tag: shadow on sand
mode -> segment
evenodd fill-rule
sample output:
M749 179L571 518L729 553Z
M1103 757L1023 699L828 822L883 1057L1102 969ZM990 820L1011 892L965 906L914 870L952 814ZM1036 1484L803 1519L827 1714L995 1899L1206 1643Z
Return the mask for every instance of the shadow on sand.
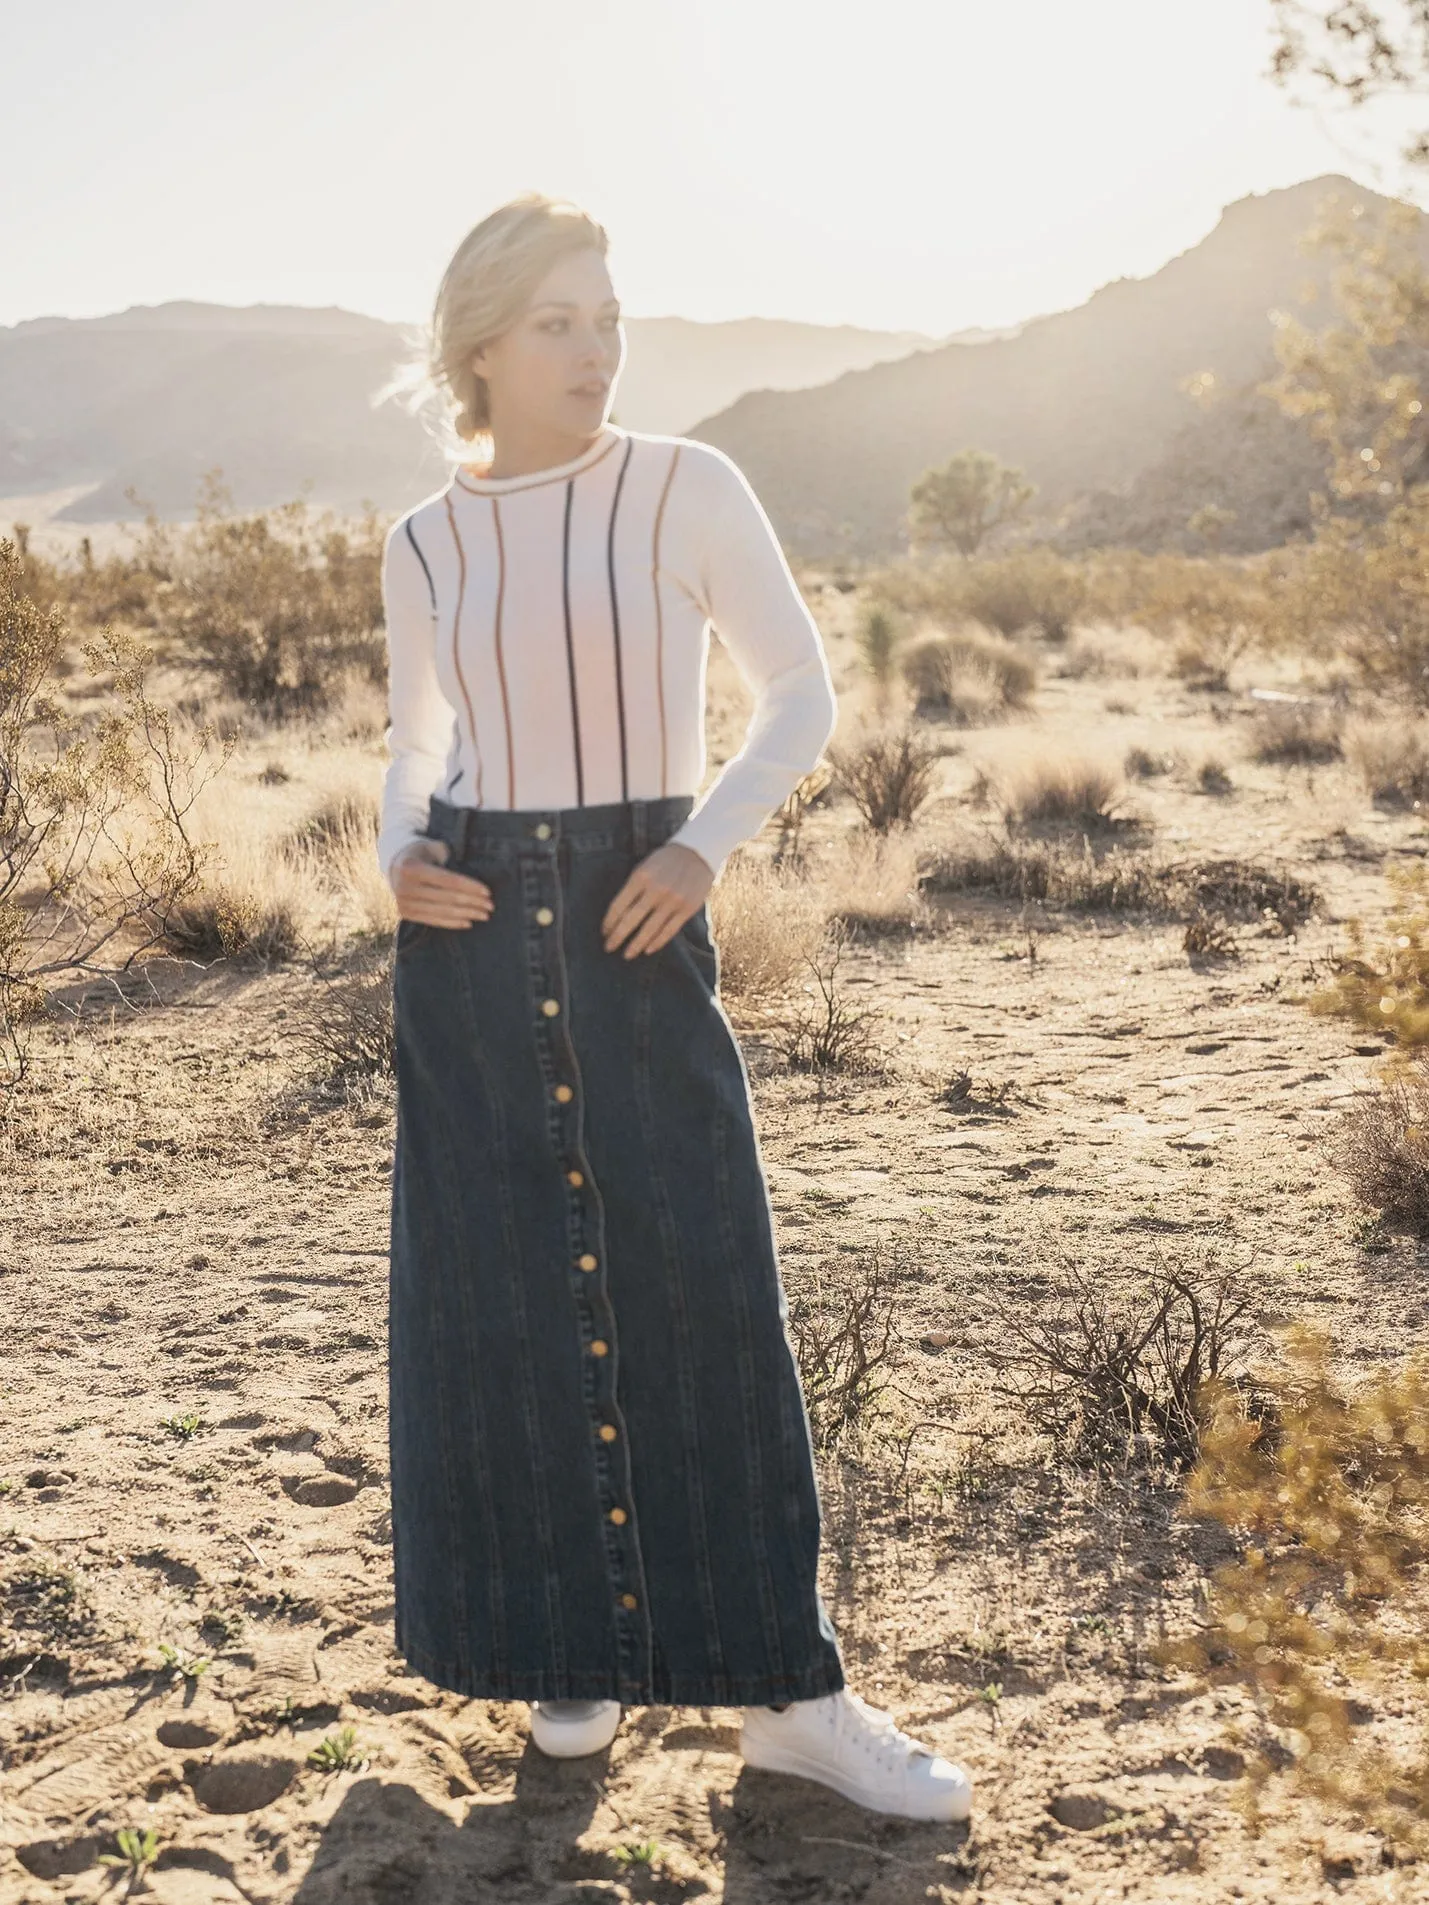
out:
M744 1767L728 1794L708 1786L699 1799L677 1764L671 1770L688 1824L676 1835L660 1822L631 1819L617 1843L662 1842L672 1855L652 1868L624 1865L609 1852L578 1845L601 1805L610 1752L568 1762L553 1761L529 1744L516 1770L514 1789L470 1801L461 1825L407 1783L365 1777L352 1786L324 1832L293 1905L533 1905L628 1900L664 1905L721 1895L725 1905L781 1905L793 1898L824 1905L867 1898L884 1905L922 1905L928 1897L955 1896L976 1879L966 1826L923 1825L874 1815L811 1783Z

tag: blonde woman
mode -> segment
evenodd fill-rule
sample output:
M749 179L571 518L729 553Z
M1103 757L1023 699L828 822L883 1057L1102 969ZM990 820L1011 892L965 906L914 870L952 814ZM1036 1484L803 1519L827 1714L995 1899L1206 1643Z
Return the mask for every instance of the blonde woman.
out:
M835 723L836 701L821 641L759 502L732 461L699 441L624 430L607 420L625 345L603 228L576 207L532 193L499 208L466 235L436 295L427 369L461 441L482 451L392 528L384 555L391 723L378 856L398 902L394 976L398 1109L391 1212L390 1427L397 1645L417 1672L468 1697L530 1702L534 1743L560 1758L606 1749L628 1704L740 1705L745 1760L820 1781L876 1811L944 1821L968 1814L967 1777L846 1688L837 1639L816 1586L821 1507L743 1057L721 1005L706 899L731 849L749 839L818 759ZM745 743L701 799L706 657L713 624L758 698Z

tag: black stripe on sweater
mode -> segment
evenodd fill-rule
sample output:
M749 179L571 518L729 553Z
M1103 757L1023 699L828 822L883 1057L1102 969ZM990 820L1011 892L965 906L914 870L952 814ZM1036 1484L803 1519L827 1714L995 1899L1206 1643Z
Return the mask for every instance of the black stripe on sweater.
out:
M438 614L435 588L430 568L414 533L412 519L409 515L404 525L406 535L420 563L426 578L431 605L431 612L434 617Z
M563 536L563 601L573 741L577 784L577 805L584 805L584 783L570 601L570 531L575 479L569 479L566 488Z
M609 521L607 543L607 563L616 671L620 742L622 799L629 800L626 718L624 693L620 622L615 561L615 531L622 486L633 449L633 438L627 445L616 482Z

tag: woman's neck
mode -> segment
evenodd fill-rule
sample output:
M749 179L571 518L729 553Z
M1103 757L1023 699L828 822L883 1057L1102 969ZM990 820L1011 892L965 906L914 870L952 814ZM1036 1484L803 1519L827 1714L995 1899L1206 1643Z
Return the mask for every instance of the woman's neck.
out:
M579 458L596 443L606 429L604 423L594 431L576 436L545 431L526 431L507 425L499 433L492 431L493 452L489 463L478 469L473 466L472 473L491 480L501 480L536 474L546 469L559 468Z

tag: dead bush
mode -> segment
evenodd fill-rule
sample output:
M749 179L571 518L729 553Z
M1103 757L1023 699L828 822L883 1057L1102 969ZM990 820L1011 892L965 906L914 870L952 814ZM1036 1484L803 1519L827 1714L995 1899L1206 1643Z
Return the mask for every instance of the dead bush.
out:
M1429 1239L1429 1062L1421 1053L1409 1069L1392 1071L1374 1097L1363 1101L1342 1117L1331 1139L1332 1157L1361 1203L1378 1214L1386 1226Z
M864 1072L879 1069L872 1035L877 1016L870 1010L855 1007L848 1000L837 970L851 935L849 927L837 920L830 922L822 949L804 960L812 976L805 986L802 999L771 1027L775 1046L791 1070L819 1072Z
M882 1262L876 1251L851 1271L846 1264L800 1276L789 1305L788 1326L795 1347L815 1448L830 1449L867 1425L896 1358L893 1298L888 1294Z
M1084 831L1104 830L1116 824L1126 790L1119 771L1108 762L1085 755L1037 755L1016 764L1005 774L1005 816L1009 824L1073 825Z
M1098 1274L1064 1262L1048 1298L1031 1305L1024 1290L1010 1293L987 1319L995 1346L984 1352L1001 1375L991 1386L1071 1460L1090 1465L1156 1456L1171 1466L1187 1467L1196 1459L1204 1416L1203 1384L1212 1377L1238 1375L1248 1343L1253 1300L1235 1272L1218 1268L1212 1256L1184 1270L1159 1263L1131 1293L1112 1292Z
M926 890L938 892L983 891L1021 902L1035 901L1076 911L1139 914L1158 919L1189 921L1204 913L1243 924L1256 922L1288 937L1324 906L1319 890L1281 869L1238 860L1158 862L1149 855L1117 847L1098 855L1089 843L1029 842L1011 836L936 854L925 867L920 879Z
M1309 1008L1316 1013L1344 1017L1374 1032L1391 1033L1405 1047L1429 1044L1429 868L1392 868L1387 876L1395 901L1378 943L1374 944L1362 919L1348 921L1349 951L1334 958L1332 982L1312 995Z
M1202 913L1197 913L1187 924L1183 937L1183 949L1193 963L1229 960L1239 956L1239 949L1233 935L1223 922Z
M379 961L333 976L315 970L316 989L285 1024L285 1035L317 1062L331 1079L350 1079L392 1075L395 1069L395 1035L392 1008L392 966L390 951Z
M1325 764L1342 758L1343 749L1339 722L1333 711L1310 703L1270 703L1257 711L1251 748L1255 759L1265 763L1292 765Z
M1360 719L1347 726L1344 742L1345 755L1359 774L1373 801L1388 807L1413 808L1429 801L1429 726L1422 722L1390 722Z
M940 751L910 725L882 729L865 737L852 747L828 749L828 757L842 787L847 791L868 826L881 835L896 827L910 825L932 796Z
M1123 761L1123 771L1127 776L1143 779L1153 778L1169 773L1174 763L1169 755L1155 753L1140 745L1128 749Z
M1253 1822L1270 1777L1348 1813L1419 1858L1429 1851L1429 1697L1426 1693L1422 1574L1429 1551L1429 1376L1421 1354L1349 1390L1332 1372L1329 1334L1299 1328L1287 1333L1285 1366L1270 1384L1261 1422L1251 1419L1240 1396L1223 1383L1208 1386L1200 1457L1187 1482L1186 1511L1221 1523L1241 1540L1242 1553L1212 1576L1206 1618L1196 1631L1157 1644L1161 1664L1194 1673L1209 1687L1239 1681L1253 1694L1263 1730L1261 1748L1250 1761L1246 1809ZM1399 1716L1390 1733L1360 1723L1372 1712Z
M969 629L957 634L926 634L907 649L903 662L904 677L915 698L915 714L940 716L965 727L999 720L1026 707L1038 683L1035 662L1000 636Z
M709 899L711 931L720 953L720 995L738 1008L753 1008L782 997L793 989L807 970L807 958L821 944L828 916L828 904L796 863L776 864L739 847L731 855Z

